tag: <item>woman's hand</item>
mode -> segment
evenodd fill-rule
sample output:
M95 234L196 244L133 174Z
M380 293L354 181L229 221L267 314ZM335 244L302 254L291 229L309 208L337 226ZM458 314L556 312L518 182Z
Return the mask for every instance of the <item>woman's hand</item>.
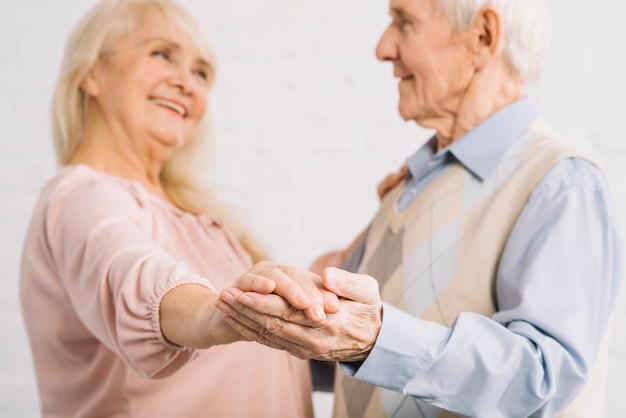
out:
M267 294L274 293L284 298L294 309L303 311L311 321L318 322L325 319L327 313L335 313L340 309L337 295L330 291L325 289L320 276L310 271L300 269L290 265L267 261L258 263L236 281L232 287L245 292L255 292L261 294Z
M388 192L399 183L406 178L408 168L405 163L398 171L387 176L378 184L377 191L379 198L381 201Z
M193 348L205 348L248 339L224 321L223 314L215 305L219 303L217 294L209 288L194 284L185 284L173 288L163 297L160 307L160 324L163 334L167 340L176 345ZM303 313L311 322L319 322L325 319L327 313L336 313L339 309L338 296L325 288L319 275L288 265L264 261L254 265L251 269L236 280L232 287L242 292L251 292L268 295L273 294L278 295L297 311Z

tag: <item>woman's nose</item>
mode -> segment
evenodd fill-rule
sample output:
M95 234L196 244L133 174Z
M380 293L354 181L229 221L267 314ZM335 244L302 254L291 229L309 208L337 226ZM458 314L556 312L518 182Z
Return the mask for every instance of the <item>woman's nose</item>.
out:
M184 93L188 94L193 92L195 88L195 80L191 71L184 66L180 65L176 65L170 80L170 84L180 89Z

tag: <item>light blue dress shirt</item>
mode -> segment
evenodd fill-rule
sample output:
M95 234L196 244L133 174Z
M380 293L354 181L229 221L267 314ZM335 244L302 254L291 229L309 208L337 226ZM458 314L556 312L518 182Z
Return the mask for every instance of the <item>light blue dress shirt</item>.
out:
M383 303L383 322L376 344L365 362L343 363L342 367L347 374L364 381L418 398L441 408L472 417L552 417L569 403L583 386L596 356L614 305L622 270L622 252L615 211L605 178L598 168L586 160L569 158L558 162L534 189L505 247L497 275L498 312L490 318L472 313L461 313L450 328L420 319L387 304ZM458 162L480 179L488 175L507 150L539 113L531 98L524 98L504 108L442 151L435 153L436 139L432 139L407 160L409 188L399 201L399 210L404 209L432 182ZM362 257L364 244L362 240L344 267L355 271Z

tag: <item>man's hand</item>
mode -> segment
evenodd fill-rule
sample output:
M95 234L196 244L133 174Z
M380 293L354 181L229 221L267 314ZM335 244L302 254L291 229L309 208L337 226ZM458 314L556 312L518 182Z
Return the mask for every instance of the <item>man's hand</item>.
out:
M247 340L253 340L273 348L284 350L299 358L340 361L350 361L361 360L367 357L375 342L382 323L382 308L376 280L370 276L350 273L336 268L327 268L322 276L324 286L339 296L340 310L336 313L327 315L326 319L320 322L313 321L287 300L275 294L262 294L231 288L222 292L216 306L225 313L224 320L240 333Z

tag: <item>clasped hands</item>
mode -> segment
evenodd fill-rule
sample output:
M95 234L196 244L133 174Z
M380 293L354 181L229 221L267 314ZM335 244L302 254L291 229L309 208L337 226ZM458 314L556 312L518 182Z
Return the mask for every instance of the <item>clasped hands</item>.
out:
M288 265L265 261L258 264L238 279L232 287L221 292L215 306L224 313L223 319L247 340L254 341L276 349L284 350L299 358L338 361L355 361L365 359L375 343L382 322L382 308L376 280L370 276L352 273L333 267L325 268L320 275Z

